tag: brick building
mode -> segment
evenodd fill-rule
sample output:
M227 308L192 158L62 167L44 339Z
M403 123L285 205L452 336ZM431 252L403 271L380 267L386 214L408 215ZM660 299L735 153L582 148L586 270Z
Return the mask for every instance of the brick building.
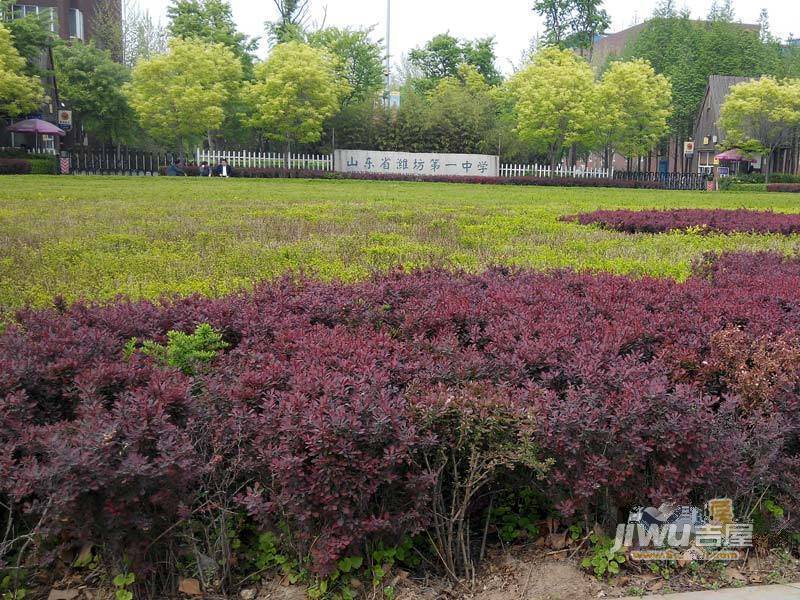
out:
M52 33L64 40L76 43L82 43L92 41L97 15L102 11L111 11L121 19L121 0L25 0L12 4L10 14L5 16L15 19L37 14L49 27ZM36 116L52 122L57 122L57 113L60 108L70 108L61 106L58 91L58 83L52 75L43 80L46 92L50 100ZM11 136L0 127L0 146L18 146L22 144L31 145L32 141L26 138L31 136ZM42 70L53 72L53 53L47 52L40 58ZM58 141L51 139L39 140L47 145ZM69 141L75 143L74 137ZM0 124L4 119L0 118Z
M721 151L727 135L719 124L722 107L734 85L752 80L753 78L725 76L711 76L704 98L697 115L694 134L695 146L695 153L692 165L694 171L701 173L711 173L715 165L714 159ZM770 171L776 173L800 174L800 130L788 136L787 143L776 149L771 158ZM762 172L764 168L762 157L755 157L753 163L747 165L747 169Z

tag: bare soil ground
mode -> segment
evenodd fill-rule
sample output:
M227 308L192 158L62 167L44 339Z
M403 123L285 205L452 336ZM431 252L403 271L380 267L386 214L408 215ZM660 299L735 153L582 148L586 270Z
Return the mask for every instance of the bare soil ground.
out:
M718 563L678 565L661 565L657 574L646 565L627 564L621 575L611 580L599 580L580 568L580 554L569 548L555 554L540 545L505 549L496 549L487 559L475 582L456 585L439 578L417 578L401 571L393 572L387 582L396 589L395 600L587 600L733 587L752 585L800 582L800 559L778 550L755 551L744 561L728 565ZM74 576L65 578L57 588L32 590L28 597L55 600L98 600L115 597L113 590L97 589ZM243 590L237 600L305 600L307 596L303 587L289 584L285 579L275 577ZM196 598L224 600L219 596L200 594L183 594L181 598ZM382 596L371 594L364 588L363 599L381 600Z

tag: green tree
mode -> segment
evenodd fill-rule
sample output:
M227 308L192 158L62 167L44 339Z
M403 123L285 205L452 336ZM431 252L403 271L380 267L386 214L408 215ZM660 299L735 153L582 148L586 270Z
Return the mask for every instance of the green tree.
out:
M413 152L428 152L438 142L433 139L431 124L432 120L430 104L426 95L411 88L404 91L400 108L396 111L386 111L388 122L384 137L381 141L380 149Z
M125 2L125 13L123 21L122 37L123 53L123 63L130 68L134 67L139 61L149 59L166 52L168 48L166 31L160 22L155 22L148 11L142 9L135 0Z
M708 16L708 20L713 22L717 21L721 22L732 23L735 18L735 11L732 4L732 0L713 0Z
M641 33L625 50L624 57L628 59L640 58L649 62L657 73L665 75L672 84L674 109L670 124L677 148L682 147L682 142L692 136L697 111L702 101L711 75L724 75L753 77L777 72L783 64L779 47L775 44L762 44L758 33L737 23L726 22L722 17L708 23L693 21L685 11L677 16L664 18L657 17L648 22ZM663 6L659 9L667 14L675 9ZM676 153L675 168L680 164Z
M409 55L409 60L413 68L419 72L419 80L415 82L418 91L429 91L442 79L457 76L459 67L463 64L472 65L483 76L489 85L499 85L502 81L502 77L496 67L495 41L492 37L474 40L460 40L448 34L439 34L432 39L423 47L412 50Z
M97 0L92 17L92 40L98 48L109 52L113 60L120 63L124 61L124 42L122 4L121 0Z
M611 23L607 12L602 8L603 0L537 0L534 4L534 9L545 21L545 44L576 49L583 56L587 56L591 59L594 42L596 36L605 32Z
M388 136L391 115L382 104L371 99L360 102L352 102L348 104L330 120L331 129L335 130L337 148L354 149L372 148L382 150L390 149L385 146Z
M517 131L521 139L530 144L535 151L547 155L550 166L555 169L562 157L565 149L574 144L582 144L591 139L592 131L596 118L596 106L594 74L587 61L579 57L572 51L549 47L537 53L529 66L515 75L510 82L510 89L516 101Z
M587 56L591 62L593 52L594 42L597 35L605 33L610 25L610 19L608 13L602 8L603 0L573 0L573 16L571 25L572 33L568 41L568 46L579 50L582 56Z
M653 14L653 18L667 19L672 18L677 18L679 15L676 5L676 0L660 0L655 9Z
M464 64L459 67L457 76L441 80L429 95L430 112L429 117L430 137L436 142L430 150L442 152L467 153L483 153L496 150L496 142L490 141L489 137L496 128L497 103L492 89L474 66Z
M211 44L220 44L228 48L241 62L246 77L253 74L254 54L259 42L238 31L229 2L225 0L173 0L167 10L167 14L170 21L168 29L171 38L198 39Z
M775 40L771 32L768 9L762 8L760 12L758 24L759 24L759 35L762 43L769 43Z
M15 7L15 2L0 0L0 19L5 27L10 31L13 45L26 62L25 67L25 74L43 76L47 74L46 70L41 67L41 59L44 54L56 41L56 37L51 31L51 23L50 16L46 11L36 14L29 14L23 17L19 14L19 9Z
M665 76L656 74L651 65L642 59L628 62L614 62L604 74L597 91L599 107L597 132L605 152L605 167L608 168L610 152L617 151L628 157L642 156L654 148L669 132L668 120L672 110L670 82Z
M272 0L278 12L278 20L266 23L266 28L270 39L275 45L292 41L304 41L306 30L310 16L310 0Z
M298 42L289 42L275 47L267 60L255 67L255 79L246 89L245 96L251 109L251 125L262 130L268 139L284 142L289 153L294 143L312 143L320 140L325 122L341 108L341 100L349 90L347 83L338 79L334 59L326 52Z
M771 77L765 77L733 86L721 110L720 126L725 133L724 146L729 147L737 147L764 155L766 182L770 181L772 156L776 150L791 139L800 123L800 80L791 80L779 81Z
M372 29L355 30L334 28L327 28L308 35L308 44L316 48L324 49L336 60L335 68L339 78L347 81L350 90L344 101L345 105L362 102L375 97L384 87L384 68L382 60L383 50L381 45L370 40Z
M143 129L158 141L177 145L182 154L189 144L199 143L202 138L221 126L225 118L226 109L240 91L242 80L242 66L231 50L220 44L210 44L197 40L173 39L167 53L139 62L133 70L131 82L125 86L126 95Z
M26 61L19 53L14 45L10 31L0 24L0 112L13 117L30 113L38 109L45 100L44 92L38 77L29 75L25 71Z
M572 25L572 10L573 12L572 0L536 0L532 9L544 19L545 23L545 28L544 41L548 45L562 46L570 34Z
M134 120L134 116L123 90L123 86L130 80L130 71L124 66L114 61L108 51L98 49L94 44L76 43L57 47L54 52L55 68L59 83L61 97L80 117L85 128L102 141L118 145L126 141Z

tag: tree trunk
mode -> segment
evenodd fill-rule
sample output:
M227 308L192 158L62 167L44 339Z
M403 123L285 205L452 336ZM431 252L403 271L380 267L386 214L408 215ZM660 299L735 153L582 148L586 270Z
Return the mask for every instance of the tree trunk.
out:
M677 135L673 137L674 142L673 163L673 173L678 173L678 160L679 156L678 152L679 140Z
M770 183L771 176L772 150L766 155L764 166L765 180L766 185Z

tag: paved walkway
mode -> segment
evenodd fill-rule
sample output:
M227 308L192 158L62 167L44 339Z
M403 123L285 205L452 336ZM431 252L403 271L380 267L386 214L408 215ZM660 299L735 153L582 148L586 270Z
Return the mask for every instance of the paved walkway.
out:
M751 587L724 590L674 594L668 595L645 596L646 600L800 600L800 583L795 584ZM626 600L636 600L634 597Z

